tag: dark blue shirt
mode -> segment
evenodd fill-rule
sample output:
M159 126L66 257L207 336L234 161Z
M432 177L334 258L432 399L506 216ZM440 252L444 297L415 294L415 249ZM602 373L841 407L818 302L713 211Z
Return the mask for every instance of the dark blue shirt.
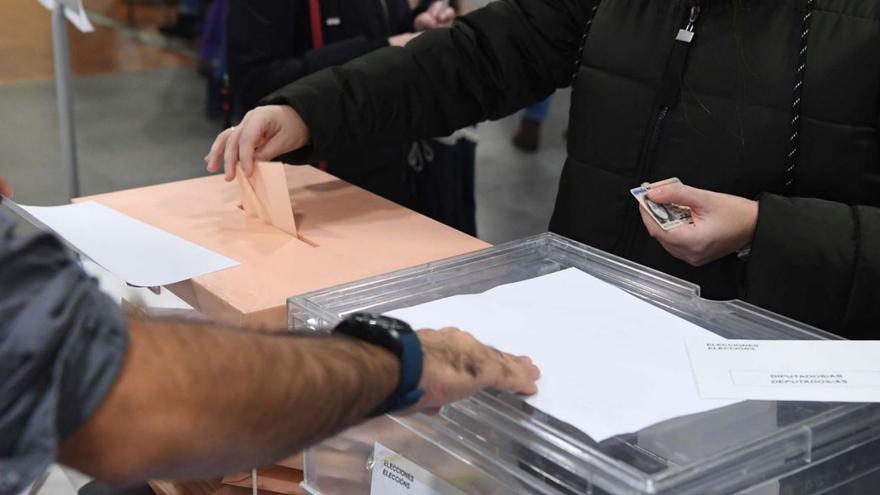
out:
M108 393L121 369L128 343L126 323L119 306L99 290L95 281L86 275L55 237L46 234L14 238L12 220L0 212L0 495L15 494L23 491L55 460L59 441L72 433L90 417Z

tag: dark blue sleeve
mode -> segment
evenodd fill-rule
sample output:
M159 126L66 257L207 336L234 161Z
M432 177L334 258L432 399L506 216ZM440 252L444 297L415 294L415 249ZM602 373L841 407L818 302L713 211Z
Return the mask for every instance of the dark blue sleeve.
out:
M20 493L55 460L59 441L72 433L90 417L111 389L124 362L128 339L125 320L118 305L100 291L95 281L88 277L54 237L44 234L17 238L12 234L14 223L0 212L0 495Z

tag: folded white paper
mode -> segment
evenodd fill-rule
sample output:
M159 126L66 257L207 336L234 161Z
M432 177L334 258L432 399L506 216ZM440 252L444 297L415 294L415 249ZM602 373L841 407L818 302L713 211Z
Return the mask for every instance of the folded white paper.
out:
M90 201L61 206L45 207L19 205L5 198L2 204L17 212L36 225L57 235L70 247L130 284L137 286L151 287L167 285L238 265L238 262L95 202Z
M416 327L458 326L490 345L510 353L531 356L542 371L538 394L527 400L531 405L583 431L599 442L621 433L635 432L660 421L729 405L735 401L700 399L690 370L685 344L688 339L724 339L646 302L620 289L576 269L570 269L521 282L497 287L482 294L451 297L390 313Z
M734 399L844 402L880 402L880 341L764 341L742 340L719 342L709 342L694 339L686 344L701 397L716 399Z

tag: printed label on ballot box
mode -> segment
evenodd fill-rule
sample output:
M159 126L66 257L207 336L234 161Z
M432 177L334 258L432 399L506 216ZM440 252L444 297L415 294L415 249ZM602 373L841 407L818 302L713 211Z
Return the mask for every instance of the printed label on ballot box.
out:
M465 494L447 482L377 442L374 448L370 495L463 495Z

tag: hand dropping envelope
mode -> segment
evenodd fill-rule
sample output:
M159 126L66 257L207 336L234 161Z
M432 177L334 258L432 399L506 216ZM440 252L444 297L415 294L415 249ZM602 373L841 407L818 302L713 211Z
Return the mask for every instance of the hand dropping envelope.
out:
M298 235L285 172L285 165L281 163L258 162L251 177L247 178L239 166L236 175L240 190L242 207L245 212L294 236Z

